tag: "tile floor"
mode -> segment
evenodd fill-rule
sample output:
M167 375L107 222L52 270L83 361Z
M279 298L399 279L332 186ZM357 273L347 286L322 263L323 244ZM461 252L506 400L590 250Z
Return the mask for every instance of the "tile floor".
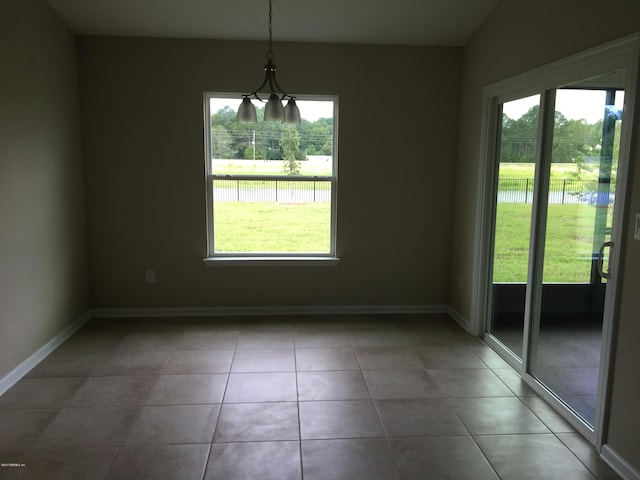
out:
M16 463L25 467L0 467L0 479L93 479L268 480L515 479L618 479L595 454L593 448L528 387L495 353L444 315L379 316L277 317L231 319L110 319L92 320L0 398L0 463Z

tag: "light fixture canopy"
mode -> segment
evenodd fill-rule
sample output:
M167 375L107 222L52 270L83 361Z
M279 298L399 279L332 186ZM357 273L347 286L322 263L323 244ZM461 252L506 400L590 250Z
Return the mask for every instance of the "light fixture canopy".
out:
M300 124L301 120L300 113L295 101L295 97L285 93L276 80L276 66L273 62L275 55L272 49L272 8L273 0L269 0L269 21L268 25L269 33L269 47L266 54L267 62L264 67L265 73L265 79L257 89L251 93L243 95L243 99L237 113L237 121L241 123L257 123L257 115L255 107L251 102L252 97L264 103L265 101L260 97L259 93L264 87L268 85L270 94L265 108L264 121L279 121L291 124ZM283 107L282 101L288 99L286 107Z

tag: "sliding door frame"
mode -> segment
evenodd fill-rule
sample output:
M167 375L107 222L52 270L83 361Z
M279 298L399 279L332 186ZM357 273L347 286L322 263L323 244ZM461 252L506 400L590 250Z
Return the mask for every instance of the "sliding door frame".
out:
M483 94L483 110L481 146L478 176L478 199L476 211L476 240L474 246L474 260L471 331L482 338L520 374L524 381L551 404L557 411L601 451L607 416L609 377L614 320L616 315L616 292L618 283L622 233L626 207L627 175L635 116L634 109L638 79L638 62L640 54L640 34L634 34L529 71L485 87ZM535 193L532 216L531 238L539 238L544 212L540 204L546 197L540 189L544 189L544 162L540 161L548 154L551 147L549 140L554 126L544 122L549 108L553 109L551 97L557 87L622 70L625 74L624 83L625 97L618 167L617 199L611 234L615 246L610 250L609 264L612 275L608 281L603 316L602 340L597 402L593 429L588 425L529 373L529 347L535 340L531 335L531 323L536 303L533 295L541 289L531 287L540 266L535 263L539 257L540 242L531 241L525 311L525 318L522 360L518 358L493 337L485 334L491 303L489 298L491 262L493 249L493 233L495 218L498 138L499 128L498 118L503 103L532 95L541 94L541 103L536 154Z

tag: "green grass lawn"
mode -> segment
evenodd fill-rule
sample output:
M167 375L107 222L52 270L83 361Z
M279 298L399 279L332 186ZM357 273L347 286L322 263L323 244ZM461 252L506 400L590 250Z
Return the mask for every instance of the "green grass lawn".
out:
M571 205L549 204L547 235L545 243L545 263L543 277L543 282L590 282L592 242L595 218L595 206L576 204ZM494 262L494 282L526 282L529 253L531 208L531 204L499 203L497 211L497 221Z
M543 282L590 282L591 260L595 220L595 206L583 204L549 204L548 220L543 278ZM529 252L531 212L532 204L516 203L497 203L495 241L494 282L526 282ZM501 163L499 177L500 191L524 190L524 179L530 179L528 189L532 196L535 165L530 163ZM576 164L564 163L554 163L551 167L551 181L582 181L587 183L597 181L597 172L579 171ZM576 195L581 192L574 192L569 189L566 195ZM568 183L573 189L581 186Z
M551 166L550 178L553 180L569 179L580 180L597 180L598 177L597 172L579 171L575 163L553 163ZM500 168L499 175L500 179L524 179L528 178L533 180L535 172L535 164L531 163L500 163Z
M297 204L276 203L224 202L217 202L214 207L215 228L214 237L216 253L244 252L249 253L292 253L296 252L315 253L330 253L330 203L326 202Z
M253 253L288 253L301 252L328 253L330 248L330 203L287 204L274 203L217 202L214 213L216 221L215 238L216 253L246 252ZM544 282L589 282L591 269L591 257L595 207L590 205L554 205L549 205L549 219L545 252ZM498 218L495 243L494 282L526 282L529 252L531 204L500 203L498 207Z
M284 253L303 252L328 253L330 248L330 203L291 204L260 202L216 202L214 208L216 253L244 252L253 253ZM545 256L544 282L590 282L592 243L596 206L583 204L550 204ZM499 203L497 207L497 223L495 243L494 282L526 282L529 252L531 212L531 204L515 203ZM501 166L500 179L533 178L533 164L506 164ZM555 164L552 170L552 178L574 175L577 171L574 164ZM318 184L315 188L331 188L328 184ZM280 168L266 163L263 168ZM589 175L581 175L581 179L591 179Z

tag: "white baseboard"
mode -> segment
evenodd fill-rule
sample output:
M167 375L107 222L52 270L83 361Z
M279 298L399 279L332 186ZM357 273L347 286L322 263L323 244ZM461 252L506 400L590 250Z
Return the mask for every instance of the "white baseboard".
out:
M90 312L86 312L70 325L60 332L17 366L1 379L0 377L0 396L4 393L28 373L32 369L70 337L91 318Z
M462 315L455 309L453 307L449 306L447 309L446 313L450 316L467 332L471 333L471 322Z
M603 445L600 455L604 462L608 464L615 472L625 480L640 480L640 472L631 465L612 448L608 445Z
M441 314L449 312L449 307L444 305L329 305L325 306L269 306L247 307L226 307L144 308L96 309L90 311L91 317L97 318L132 317L136 318L157 317L190 317L213 316L244 316L257 315L261 316L280 315L326 315L349 314Z

